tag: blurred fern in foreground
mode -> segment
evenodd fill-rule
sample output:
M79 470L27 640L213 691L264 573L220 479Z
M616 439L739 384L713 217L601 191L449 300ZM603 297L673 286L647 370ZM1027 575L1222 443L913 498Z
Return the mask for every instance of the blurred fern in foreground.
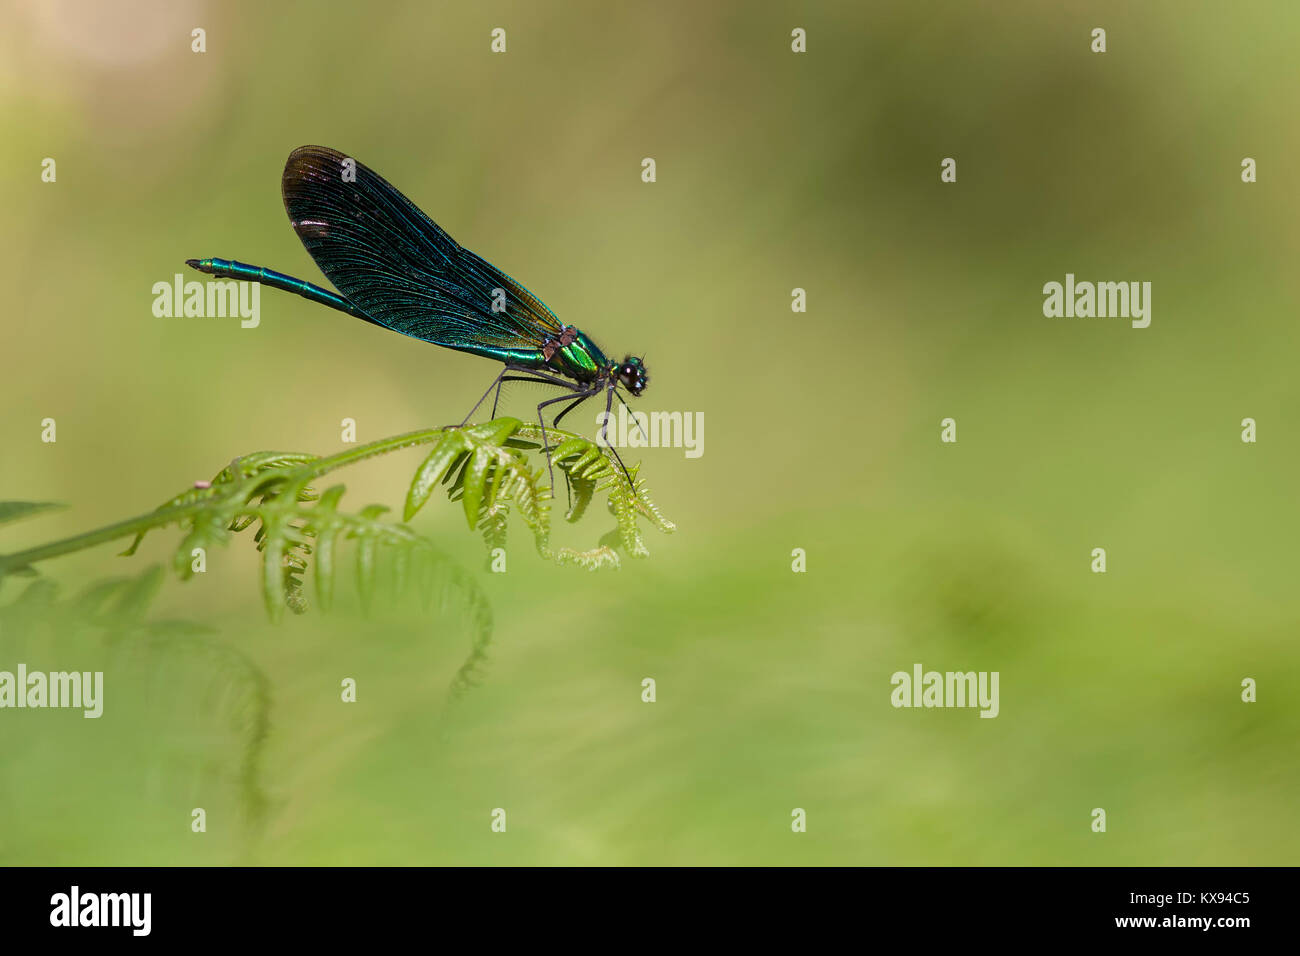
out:
M124 735L133 743L125 759L140 771L131 782L134 799L172 801L185 805L221 806L225 795L236 801L242 816L241 837L255 837L266 817L270 800L261 781L261 765L270 722L271 690L267 677L246 654L213 638L211 629L185 620L151 620L147 613L164 580L164 569L154 564L136 576L96 581L68 597L53 580L36 576L0 609L0 642L8 668L17 660L40 661L57 668L71 657L81 666L112 672L114 727L134 730ZM0 730L0 742L10 764L41 763L35 755L54 740L60 759L96 764L94 747L82 752L79 738L58 736L68 725L40 736L9 720ZM20 510L0 503L0 523L20 517ZM10 839L10 853L25 843Z

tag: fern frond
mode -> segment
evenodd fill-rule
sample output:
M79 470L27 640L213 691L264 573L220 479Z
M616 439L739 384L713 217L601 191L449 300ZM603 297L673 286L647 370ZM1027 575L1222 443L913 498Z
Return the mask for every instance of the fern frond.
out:
M355 583L363 607L374 601L383 565L399 591L410 580L425 598L445 605L454 591L460 598L473 635L470 652L452 684L456 694L473 684L483 665L491 635L491 610L478 583L408 524L441 485L461 507L470 528L480 531L488 548L504 547L512 514L531 532L538 555L557 563L595 570L619 566L619 550L638 558L648 553L641 527L643 518L665 534L675 529L652 502L636 469L627 475L609 449L574 434L505 417L482 424L417 431L353 448L327 457L291 452L261 452L232 459L208 482L196 482L152 512L61 541L0 556L0 579L33 572L35 563L121 538L132 539L122 555L135 555L146 534L162 527L179 526L182 533L171 564L182 579L192 578L195 549L208 553L254 525L253 541L261 555L261 591L269 618L279 620L285 608L299 614L307 610L306 580L312 578L318 603L327 610L335 599L340 541L352 544ZM429 447L407 490L402 522L383 520L388 507L374 504L352 513L341 509L345 486L336 483L318 495L312 483L343 467L415 445ZM568 486L571 503L564 517L572 524L584 517L596 496L603 493L617 525L589 550L550 546L552 490L546 480L544 439L549 445L551 462ZM152 575L119 592L107 588L86 596L89 602L116 600L115 611L129 615L145 607L161 582ZM37 514L55 505L0 501L0 524ZM43 585L40 581L15 602L40 600Z

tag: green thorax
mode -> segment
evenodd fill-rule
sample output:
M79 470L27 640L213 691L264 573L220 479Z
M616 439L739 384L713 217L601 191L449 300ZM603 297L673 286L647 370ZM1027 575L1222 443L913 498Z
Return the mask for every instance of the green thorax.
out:
M571 342L556 349L550 359L540 367L552 369L563 375L583 383L592 381L606 372L610 363L602 351L583 333L575 329L575 335Z

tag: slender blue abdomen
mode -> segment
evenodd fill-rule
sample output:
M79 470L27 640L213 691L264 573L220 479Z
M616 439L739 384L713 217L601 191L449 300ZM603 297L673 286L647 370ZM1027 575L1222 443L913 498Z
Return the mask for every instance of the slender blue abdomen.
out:
M311 301L319 303L373 323L372 319L341 295L308 282L267 268L219 258L187 259L186 264L203 273L217 277L257 282L264 285L297 294Z

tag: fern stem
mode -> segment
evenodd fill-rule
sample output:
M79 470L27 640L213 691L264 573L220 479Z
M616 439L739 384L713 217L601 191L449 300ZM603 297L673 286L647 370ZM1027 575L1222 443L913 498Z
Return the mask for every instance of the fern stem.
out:
M313 477L318 477L337 468L406 448L430 443L443 437L449 427L421 430L380 440L322 458L309 464L307 468L313 473Z
M144 532L150 529L186 518L203 510L204 502L198 502L171 506L128 519L87 532L26 550L0 556L0 577L35 563Z

